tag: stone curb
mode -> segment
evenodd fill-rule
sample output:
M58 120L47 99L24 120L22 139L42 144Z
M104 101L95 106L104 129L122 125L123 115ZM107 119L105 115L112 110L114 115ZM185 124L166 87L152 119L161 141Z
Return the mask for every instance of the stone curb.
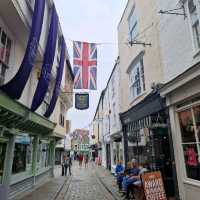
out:
M106 189L113 197L115 200L121 200L121 198L107 186L107 185L99 175L99 174L95 168L95 170L96 174L98 178L101 183Z

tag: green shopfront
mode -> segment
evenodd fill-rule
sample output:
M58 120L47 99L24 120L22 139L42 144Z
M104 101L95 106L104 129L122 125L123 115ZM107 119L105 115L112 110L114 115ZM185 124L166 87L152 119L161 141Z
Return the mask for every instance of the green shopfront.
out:
M53 135L55 124L43 117L37 114L32 112L27 108L21 104L11 99L2 93L0 93L0 199L7 199L7 195L11 199L15 199L15 197L19 195L23 192L27 190L32 188L36 184L40 183L53 175L54 168L55 150L56 139Z

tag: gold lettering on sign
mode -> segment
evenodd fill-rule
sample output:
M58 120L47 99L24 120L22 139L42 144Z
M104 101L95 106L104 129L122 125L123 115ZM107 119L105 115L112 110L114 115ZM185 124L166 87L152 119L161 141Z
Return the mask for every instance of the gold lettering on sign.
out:
M148 173L143 174L142 177L143 185L146 198L146 200L167 200L166 195L162 178L161 174L158 170L158 172L154 172Z

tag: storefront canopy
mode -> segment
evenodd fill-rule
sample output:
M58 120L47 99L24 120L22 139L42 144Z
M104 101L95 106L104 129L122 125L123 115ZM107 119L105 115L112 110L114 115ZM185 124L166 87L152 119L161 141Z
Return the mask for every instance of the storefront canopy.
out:
M161 97L159 91L157 90L158 91L153 91L139 103L131 108L129 110L125 112L120 114L120 118L122 122L122 125L128 127L128 129L134 130L149 127L159 123L160 124L164 124L165 122L165 113L159 112L162 111L166 107L165 100L166 99Z
M26 107L20 103L10 98L2 92L0 92L0 126L5 129L5 130L13 133L17 133L17 131L35 134L40 134L42 135L52 133L56 124L50 121L36 113L32 112Z

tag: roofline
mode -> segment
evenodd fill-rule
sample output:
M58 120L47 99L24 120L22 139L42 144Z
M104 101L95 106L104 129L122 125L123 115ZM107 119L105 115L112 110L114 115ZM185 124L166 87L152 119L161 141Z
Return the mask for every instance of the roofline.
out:
M99 100L96 110L93 120L95 119L97 112L99 107L100 101L105 93L106 89L107 91L108 85L115 70L117 65L119 64L119 56L118 56L113 68L109 78L107 82L107 84L104 90L102 90Z
M116 67L119 63L119 56L118 56L113 68L108 80L106 86L104 90L106 90L108 87L108 85L116 68Z
M100 102L104 95L105 91L105 89L103 89L100 96L98 104L96 108L95 114L93 118L93 122L95 118L100 104Z
M196 71L196 69L200 67L200 61L198 62L197 62L190 67L174 78L163 85L164 86L160 88L161 95L166 95L170 93L175 90L176 90L177 86L176 88L168 89L170 86L175 84L175 83L183 78L184 78L185 75L187 75L187 76L191 74L194 74L194 71ZM188 77L187 81L186 79L185 82L184 84L185 84L194 78L195 78L195 77L191 76L192 77ZM198 76L199 75L195 74L196 77Z
M127 8L130 0L128 0L124 10L121 17L119 22L117 26L117 29L119 29L119 26L125 14Z

